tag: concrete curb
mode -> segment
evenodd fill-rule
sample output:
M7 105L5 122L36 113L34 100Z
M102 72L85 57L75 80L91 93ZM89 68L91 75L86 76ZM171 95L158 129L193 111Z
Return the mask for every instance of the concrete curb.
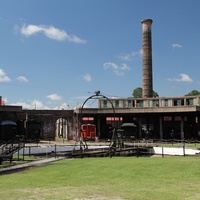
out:
M21 164L9 167L7 167L0 169L0 175L2 175L14 172L23 170L31 167L35 167L44 165L49 163L54 162L65 159L67 158L61 157L56 157L58 158L52 157L54 158L47 158L35 161L29 162L30 163Z

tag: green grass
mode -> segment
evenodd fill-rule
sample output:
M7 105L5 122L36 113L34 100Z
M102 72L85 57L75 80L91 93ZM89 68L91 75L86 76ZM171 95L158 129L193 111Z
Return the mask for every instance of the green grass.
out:
M33 199L72 199L76 200L81 199L96 199L100 200L111 199L115 200L123 199L138 200L152 200L156 199L161 200L191 200L200 199L200 157L196 156L190 157L150 157L152 158L144 157L135 158L137 157L89 158L64 160L47 165L42 167L34 168L18 173L8 175L0 176L0 198L6 200L18 199L22 200Z

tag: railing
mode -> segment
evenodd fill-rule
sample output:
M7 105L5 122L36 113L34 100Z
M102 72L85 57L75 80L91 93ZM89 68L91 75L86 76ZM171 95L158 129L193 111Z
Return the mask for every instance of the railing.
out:
M121 144L120 142L117 146L110 147L110 141L106 140L101 140L97 142L94 141L87 144L88 149L84 149L82 153L94 155L100 154L104 155L116 153L115 155L134 156L150 156L157 153L152 151L156 148L160 149L158 154L162 155L162 156L166 155L169 150L173 151L173 149L173 148L177 148L174 151L178 151L182 153L180 154L186 156L188 149L193 149L198 151L200 156L200 140L187 140L167 139L169 140L153 139L127 140L123 139ZM71 142L64 144L53 144L45 143L41 142L40 144L36 143L24 146L15 144L10 146L3 144L0 149L4 149L4 153L0 154L8 157L15 152L19 155L26 156L37 155L43 157L56 157L60 156L69 157L73 156L73 153L80 151L80 144L75 143L75 145ZM110 148L110 153L109 151Z
M20 140L16 141L9 141L5 142L1 141L0 144L1 144L0 147L0 163L1 165L4 160L8 160L9 158L10 162L12 162L12 158L14 153L15 153L24 147L24 142ZM19 152L18 154L18 159L19 157Z

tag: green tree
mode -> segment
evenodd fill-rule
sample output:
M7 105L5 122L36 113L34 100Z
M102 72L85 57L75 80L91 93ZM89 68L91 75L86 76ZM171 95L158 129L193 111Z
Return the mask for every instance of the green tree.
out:
M200 92L196 90L192 90L192 91L185 95L186 96L196 96L200 95Z
M134 98L142 98L142 89L143 88L139 87L135 89L134 88L132 95Z
M159 97L158 93L154 91L153 92L153 97Z
M132 95L134 98L142 98L142 89L143 88L139 87L135 89L134 88ZM159 96L157 92L153 91L153 97L159 97Z

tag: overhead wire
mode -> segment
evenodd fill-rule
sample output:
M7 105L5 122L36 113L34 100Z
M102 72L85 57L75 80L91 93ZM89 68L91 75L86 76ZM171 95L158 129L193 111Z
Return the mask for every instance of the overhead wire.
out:
M0 83L3 84L14 86L23 87L32 88L39 89L52 90L67 91L73 91L86 93L91 94L95 93L93 92L87 91L75 90L69 89L59 88L45 87L40 86L26 85L17 84L9 83Z
M0 83L3 84L14 86L21 87L33 88L38 89L50 90L63 91L67 91L78 92L90 94L94 94L97 92L93 91L87 91L79 90L69 89L59 88L45 87L41 86L29 85L16 84L12 83ZM110 98L123 98L125 97L121 97L117 95L116 95L101 93L100 94Z

